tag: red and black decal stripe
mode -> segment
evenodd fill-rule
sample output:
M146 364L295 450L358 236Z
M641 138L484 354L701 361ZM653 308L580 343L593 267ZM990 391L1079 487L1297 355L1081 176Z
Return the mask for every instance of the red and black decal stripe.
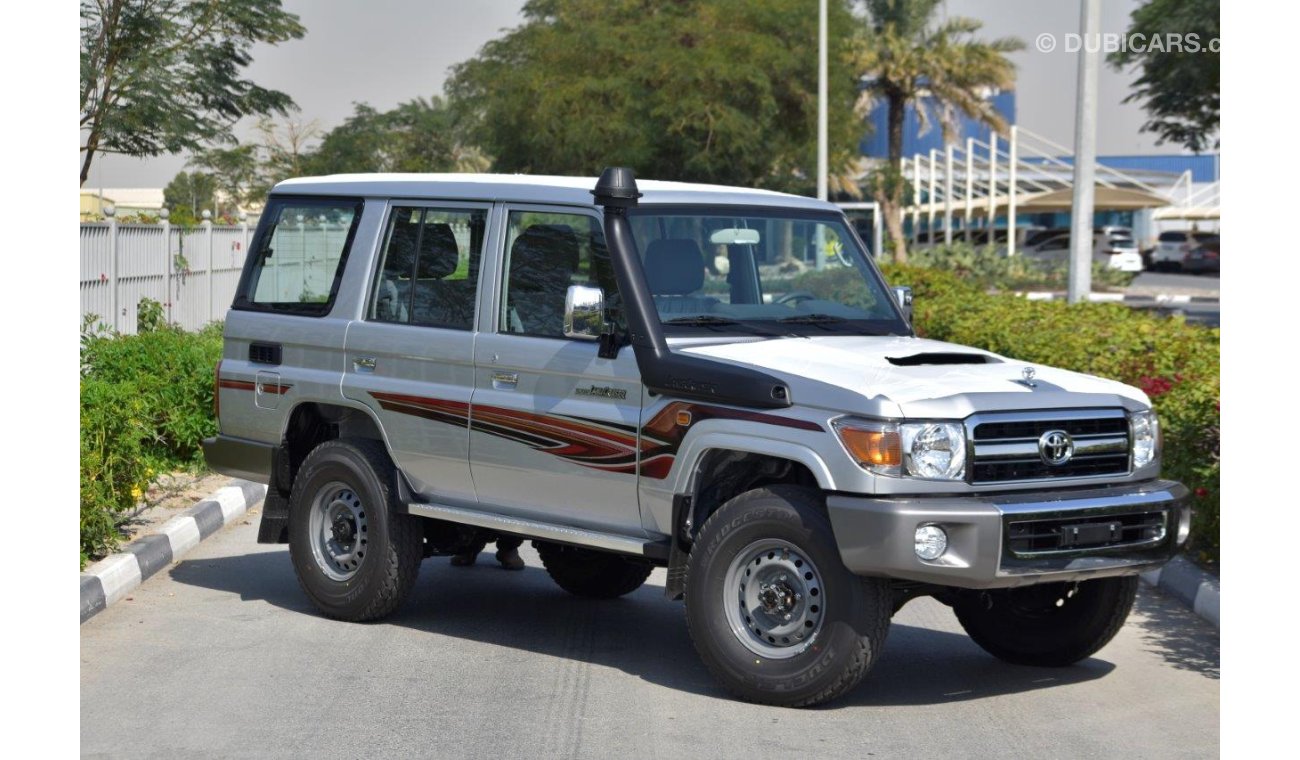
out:
M459 426L515 442L579 465L612 473L639 474L652 479L664 479L669 472L690 424L709 419L728 419L817 431L824 429L814 422L743 410L683 402L671 402L639 430L633 426L564 415L546 414L480 404L473 405L472 412L469 403L401 394L372 392L371 396L386 410ZM680 412L690 412L690 423L685 426L677 423Z
M257 383L249 381L236 380L223 378L219 380L219 387L234 390L257 391ZM267 383L263 385L262 392L267 393L274 393L278 395L282 395L288 392L293 386L289 384L278 383L278 384Z

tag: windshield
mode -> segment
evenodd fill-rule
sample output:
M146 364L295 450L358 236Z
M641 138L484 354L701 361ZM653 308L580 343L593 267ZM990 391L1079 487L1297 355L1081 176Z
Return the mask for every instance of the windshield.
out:
M843 334L876 335L911 334L887 288L840 215L779 210L723 207L665 207L643 206L629 212L632 231L666 336L697 336L717 333L774 337Z

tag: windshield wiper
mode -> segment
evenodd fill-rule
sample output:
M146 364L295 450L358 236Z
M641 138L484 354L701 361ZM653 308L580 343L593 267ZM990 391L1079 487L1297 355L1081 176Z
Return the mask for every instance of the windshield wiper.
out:
M795 324L824 325L844 323L849 321L845 318L823 313L811 313L813 314L800 315L782 318L775 320L779 323L784 324Z
M713 326L736 325L740 323L736 320L714 315L702 314L703 315L685 316L666 320L662 320L662 324L669 325L698 326Z
M804 337L799 335L774 333L753 324L739 320L708 314L678 317L660 321L664 325L705 327L721 331L723 327L738 327L752 334L769 338L792 337Z

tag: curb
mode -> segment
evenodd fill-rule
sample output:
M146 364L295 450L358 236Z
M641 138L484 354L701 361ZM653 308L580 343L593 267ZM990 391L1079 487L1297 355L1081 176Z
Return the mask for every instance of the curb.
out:
M154 533L140 537L125 547L122 552L112 554L87 568L80 576L80 623L85 622L111 604L123 598L145 580L181 557L202 541L243 515L263 498L267 487L262 484L236 479L207 498L163 524Z
M1191 609L1195 614L1213 625L1216 629L1220 629L1220 583L1218 579L1202 570L1182 556L1177 556L1161 568L1139 575L1144 582L1165 592L1181 601Z
M1196 296L1181 294L1132 295L1119 293L1091 292L1088 298L1089 302L1105 302L1122 303L1128 305L1162 306L1167 305L1211 304L1219 304L1220 297ZM1068 294L1062 292L1040 291L1018 292L1014 294L1032 301L1042 301L1065 300Z

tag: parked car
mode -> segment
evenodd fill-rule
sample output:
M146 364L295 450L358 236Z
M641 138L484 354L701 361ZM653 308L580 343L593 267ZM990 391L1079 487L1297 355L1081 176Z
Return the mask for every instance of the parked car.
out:
M1180 270L1187 253L1200 241L1212 238L1217 238L1218 232L1205 232L1190 230L1176 230L1163 232L1159 235L1157 243L1150 257L1150 269L1157 271L1175 271Z
M424 558L455 555L501 537L531 538L550 577L567 592L600 600L628 595L664 566L666 597L682 600L695 649L714 676L741 699L793 707L824 703L852 689L879 659L892 616L911 599L930 595L949 605L974 642L1006 662L1057 667L1086 659L1116 635L1134 602L1138 573L1161 567L1185 542L1191 523L1186 487L1160 478L1160 428L1147 396L1135 387L914 335L909 288L890 288L834 204L769 191L636 180L629 169L609 169L598 179L478 175L349 175L281 181L270 193L225 324L223 357L215 371L220 435L203 442L207 461L216 471L268 483L257 541L285 544L301 589L323 615L345 621L379 620L408 600ZM758 250L808 238L827 246L826 290L800 290L774 267L758 267ZM729 259L725 277L705 267L704 252ZM492 623L529 628L524 618Z
M1200 274L1210 273L1219 274L1219 235L1200 237L1192 248L1186 253L1182 262L1182 270L1189 273Z
M1108 233L1100 232L1094 234L1092 260L1108 268L1128 272L1141 272L1143 268L1142 258L1134 241L1117 233ZM1068 262L1070 251L1070 236L1068 232L1047 238L1024 252L1027 257L1055 264L1064 264Z

